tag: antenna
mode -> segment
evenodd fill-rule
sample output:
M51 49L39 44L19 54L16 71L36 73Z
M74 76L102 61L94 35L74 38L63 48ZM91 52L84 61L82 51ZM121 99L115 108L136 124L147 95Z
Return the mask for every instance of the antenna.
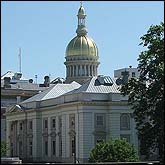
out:
M37 75L35 75L36 83L37 85Z
M21 74L21 48L19 48L19 71Z
M82 2L84 1L80 1L80 6L82 6Z

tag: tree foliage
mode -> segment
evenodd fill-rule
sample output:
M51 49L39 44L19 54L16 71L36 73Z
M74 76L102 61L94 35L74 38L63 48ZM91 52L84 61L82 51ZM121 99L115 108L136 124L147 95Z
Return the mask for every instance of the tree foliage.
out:
M138 65L138 69L140 72L140 77L137 79L130 79L127 84L126 84L121 87L121 91L124 95L128 95L128 101L134 110L134 114L137 125L138 132L141 143L141 154L146 155L146 159L151 155L151 151L158 147L159 150L160 158L164 160L164 24L162 21L159 25L152 25L149 29L146 34L141 37L142 42L141 45L147 49L141 52L138 59L139 63Z
M5 141L1 141L1 156L6 156L7 149L8 149L7 145Z
M107 142L101 142L96 144L95 148L93 148L90 154L89 162L134 162L139 160L138 156L135 149L133 145L129 144L125 139L123 140L117 139L115 140L111 140Z

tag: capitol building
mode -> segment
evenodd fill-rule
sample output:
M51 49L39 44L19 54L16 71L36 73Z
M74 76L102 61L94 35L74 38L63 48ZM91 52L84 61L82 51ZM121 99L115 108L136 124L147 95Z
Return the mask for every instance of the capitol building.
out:
M99 51L95 42L88 34L85 22L86 18L86 14L82 3L79 8L77 16L78 20L78 24L75 37L70 41L66 48L65 64L66 68L66 81L59 81L43 91L19 103L9 107L6 113L6 140L9 145L8 156L17 156L24 161L35 162L73 162L73 158L82 163L88 162L90 151L94 148L95 144L101 141L106 141L110 139L124 138L138 149L139 144L137 135L136 126L133 116L133 110L128 105L128 96L122 96L119 90L122 81L126 75L124 70L116 71L117 77L113 77L101 75L98 74L99 60ZM129 68L129 74L132 78L138 76L137 68ZM120 81L115 81L120 77Z

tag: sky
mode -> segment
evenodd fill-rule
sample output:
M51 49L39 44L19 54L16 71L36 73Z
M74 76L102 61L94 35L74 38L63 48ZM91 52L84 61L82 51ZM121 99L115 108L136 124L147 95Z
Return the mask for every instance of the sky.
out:
M65 78L66 68L64 64L65 60L65 54L66 48L72 38L76 37L77 19L77 15L80 5L80 1L2 1L1 4L1 75L10 70L17 73L20 69L19 60L19 48L21 48L21 71L26 79L32 79L40 83L44 83L44 76L49 75L51 80L60 77ZM144 48L138 45L141 41L140 37L147 33L147 31L151 25L161 24L159 23L164 20L164 1L87 1L83 1L83 6L86 13L86 26L88 31L88 35L95 41L99 51L99 60L100 64L98 70L98 74L105 75L113 77L114 70L130 67L137 67L138 63L137 59L140 53ZM37 75L37 80L35 79L35 75Z

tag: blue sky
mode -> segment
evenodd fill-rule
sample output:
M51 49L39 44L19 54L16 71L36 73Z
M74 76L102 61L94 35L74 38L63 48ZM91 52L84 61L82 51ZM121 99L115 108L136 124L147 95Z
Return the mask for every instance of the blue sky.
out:
M10 1L2 1L1 4L1 75L10 70L15 72L19 71L19 62L18 55L20 46L22 50L22 65L21 67L24 77L29 79L31 78L35 80L35 75L38 75L37 82L39 83L43 83L45 75L50 75L51 80L57 77L65 77L65 67L64 63L65 59L65 52L67 45L72 38L76 36L77 20L77 13L80 5L80 1ZM141 41L140 37L146 33L150 25L160 24L160 22L164 20L164 1L87 1L83 1L83 5L85 9L87 17L86 18L86 26L88 31L88 35L93 38L97 45L99 50L99 59L100 63L98 73L101 74L113 76L114 70L127 67L131 65L136 68L138 64L137 59L140 53L143 49L142 46L138 46Z

